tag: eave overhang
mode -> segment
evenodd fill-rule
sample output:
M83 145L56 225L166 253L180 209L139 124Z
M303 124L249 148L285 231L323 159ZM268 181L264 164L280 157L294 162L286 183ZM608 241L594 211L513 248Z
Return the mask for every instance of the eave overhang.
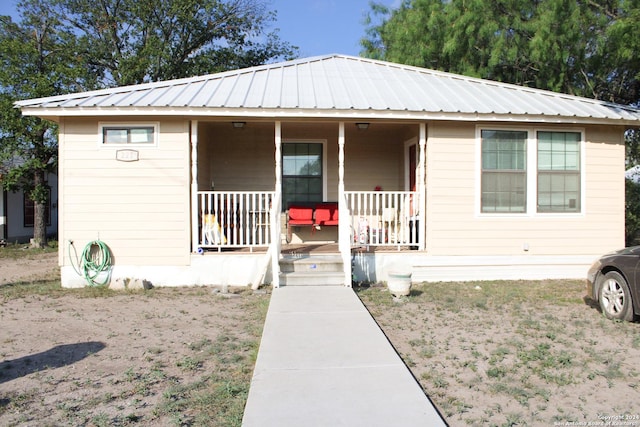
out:
M22 114L28 116L35 116L58 122L64 117L98 117L102 118L115 117L182 117L206 119L244 118L248 120L291 120L295 119L349 121L356 120L385 121L446 121L469 122L492 122L574 124L586 125L590 124L624 126L629 128L640 127L640 120L622 119L615 119L604 117L586 117L539 114L508 114L469 112L461 112L395 111L391 110L379 111L351 109L347 110L325 109L254 109L232 108L195 108L191 107L179 108L149 108L133 107L124 109L120 108L70 108L22 107Z

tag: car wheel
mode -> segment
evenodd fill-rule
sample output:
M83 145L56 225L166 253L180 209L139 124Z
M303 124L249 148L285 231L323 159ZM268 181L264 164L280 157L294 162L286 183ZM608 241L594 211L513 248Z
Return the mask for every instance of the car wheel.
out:
M616 320L633 321L633 316L632 301L629 287L623 276L617 272L613 271L604 275L599 288L598 297L599 303L603 313L607 318Z

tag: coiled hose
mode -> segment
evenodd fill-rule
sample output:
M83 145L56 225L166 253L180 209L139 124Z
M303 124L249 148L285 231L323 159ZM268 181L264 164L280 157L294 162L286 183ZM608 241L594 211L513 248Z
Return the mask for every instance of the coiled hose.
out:
M89 286L104 286L110 281L112 264L110 251L107 245L103 242L99 240L94 240L86 245L82 252L81 258L79 260L73 241L69 241L69 256L72 266L78 275L84 277ZM77 266L73 264L73 259L71 255L71 248L73 248ZM102 280L98 279L102 275Z

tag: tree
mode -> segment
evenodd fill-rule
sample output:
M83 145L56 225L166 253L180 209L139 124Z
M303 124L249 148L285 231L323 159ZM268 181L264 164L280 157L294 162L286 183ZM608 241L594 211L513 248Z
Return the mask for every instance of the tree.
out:
M626 206L625 225L625 240L627 246L638 244L637 239L638 234L640 231L640 184L630 179L625 179L625 202Z
M640 45L637 35L640 28L639 0L544 0L404 0L398 9L392 10L373 3L368 23L367 36L362 42L363 55L403 63L467 75L627 104L637 104L640 100L640 59L636 53Z
M158 0L153 2L136 0L23 0L16 6L21 15L21 22L13 22L10 16L0 16L0 166L0 177L4 188L11 190L23 189L35 203L34 243L40 247L46 244L45 204L48 196L44 173L55 170L57 165L57 126L53 123L33 117L22 117L13 104L16 100L44 97L104 87L178 78L262 64L278 58L293 58L298 49L281 41L275 31L267 32L267 27L275 18L275 14L267 10L265 0Z
M19 110L13 108L13 102L19 99L50 96L72 91L84 86L88 79L84 78L85 70L79 58L73 55L74 35L61 29L55 15L49 7L32 0L25 0L18 5L24 15L20 25L7 16L0 16L0 172L3 188L13 191L21 189L35 203L34 226L34 245L41 247L46 244L45 204L49 195L44 175L55 170L57 166L57 150L56 127L53 123L33 117L22 117Z
M275 20L275 13L268 10L263 0L159 0L155 1L125 0L49 0L56 6L60 18L71 29L79 34L82 45L80 53L105 80L106 85L124 85L186 77L258 65L280 58L289 59L297 55L297 48L281 41L275 31L267 32L268 24Z

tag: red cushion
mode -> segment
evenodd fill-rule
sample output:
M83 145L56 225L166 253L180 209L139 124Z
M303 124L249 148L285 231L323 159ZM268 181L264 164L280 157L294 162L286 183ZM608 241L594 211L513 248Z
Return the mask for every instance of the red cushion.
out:
M300 225L313 225L313 209L309 207L299 206L291 206L288 213L289 219L289 224Z
M337 203L323 203L321 204L317 204L315 208L315 220L316 224L321 225L338 225L338 207Z

